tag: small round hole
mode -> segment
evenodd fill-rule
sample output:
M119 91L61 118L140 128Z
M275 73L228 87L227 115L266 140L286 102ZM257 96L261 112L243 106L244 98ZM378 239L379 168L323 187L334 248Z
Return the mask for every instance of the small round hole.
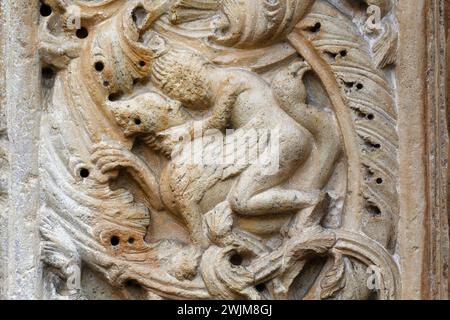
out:
M99 62L96 62L94 66L96 71L100 72L104 70L104 66L103 62L97 61Z
M375 205L368 205L366 208L369 214L373 216L374 217L381 216L382 213L379 207Z
M372 120L376 117L372 114L369 114L367 117L368 120Z
M111 245L114 246L118 246L120 242L120 238L117 236L112 236L110 240Z
M236 253L234 254L230 257L230 262L232 265L239 266L241 265L243 261L243 257L240 254Z
M113 101L112 102L119 100L123 93L119 91L120 92L111 93L108 97L109 101Z
M104 81L103 84L104 87L108 87L110 85L108 81Z
M364 84L358 83L356 86L357 89L359 90L363 89L364 86L362 85Z
M87 38L89 34L88 30L84 27L79 28L81 29L77 29L76 34L76 35L79 39L83 39Z
M383 179L381 178L377 178L376 181L377 184L381 185L383 183Z
M319 22L318 21L315 25L309 28L309 31L316 33L316 32L320 31L321 27L321 23Z
M53 78L55 74L54 70L50 67L45 67L43 68L42 69L42 77L45 79L51 79Z
M145 67L146 66L146 62L141 60L139 63L139 64L141 67Z
M135 243L135 239L131 237L131 238L128 239L128 243L131 245Z
M342 50L341 52L340 50L340 54L342 57L346 57L347 55L347 50Z
M48 5L44 3L42 3L40 8L40 12L41 16L46 17L50 16L52 13L52 8Z
M90 173L88 169L84 168L80 170L80 173L79 173L82 178L86 178L89 177Z
M377 149L381 149L381 144L376 144L373 146Z
M135 118L137 119L134 119L134 123L137 125L141 125L142 122L141 121L139 118Z

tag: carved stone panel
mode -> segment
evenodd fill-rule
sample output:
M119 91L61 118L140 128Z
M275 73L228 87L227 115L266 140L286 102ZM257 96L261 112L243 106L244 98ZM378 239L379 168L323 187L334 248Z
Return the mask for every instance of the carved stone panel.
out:
M28 1L2 1L1 69L0 91L0 207L6 208L0 216L0 296L7 298L70 299L436 299L447 298L448 218L446 207L447 166L446 65L445 1L417 0L418 6L404 0L131 0L44 0L29 6ZM20 20L8 18L18 12Z

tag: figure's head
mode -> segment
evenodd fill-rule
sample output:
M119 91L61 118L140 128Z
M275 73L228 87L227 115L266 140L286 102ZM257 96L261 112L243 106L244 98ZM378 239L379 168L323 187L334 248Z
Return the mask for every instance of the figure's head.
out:
M148 134L156 134L174 126L181 125L187 121L189 116L182 108L180 103L155 92L150 92L138 96L130 100L115 102L111 103L111 109L119 126L122 128L125 135L131 137Z
M303 78L306 72L310 71L311 69L310 65L304 61L297 61L282 69L274 78L272 82L272 87L274 92L277 99L283 102L291 105L295 105L297 103L304 103L306 99L306 89L303 83Z
M212 93L209 74L211 63L201 55L191 50L177 48L173 47L165 54L155 61L152 68L151 77L153 83L167 95L182 102L187 108L195 110L202 110L211 107Z

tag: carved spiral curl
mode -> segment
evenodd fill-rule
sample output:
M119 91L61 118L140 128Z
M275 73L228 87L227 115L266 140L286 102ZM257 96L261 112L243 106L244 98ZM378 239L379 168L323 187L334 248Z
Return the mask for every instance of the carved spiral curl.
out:
M295 26L306 13L314 2L314 0L258 0L250 1L228 0L223 0L222 9L223 16L219 21L214 35L212 36L212 40L217 43L228 47L247 48L266 46L270 45L283 38L292 31Z

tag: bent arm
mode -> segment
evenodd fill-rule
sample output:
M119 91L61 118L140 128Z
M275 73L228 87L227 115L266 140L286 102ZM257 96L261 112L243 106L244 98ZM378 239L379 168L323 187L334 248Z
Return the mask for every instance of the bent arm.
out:
M160 197L159 182L156 176L144 161L130 151L121 147L112 146L107 144L102 144L95 149L91 160L103 174L107 174L120 168L125 168L145 193L153 207L159 210L163 208L163 205Z
M230 121L233 108L239 95L246 90L245 86L240 83L232 83L222 91L216 99L216 101L212 109L213 112L211 116L204 120L200 120L200 124L197 122L193 124L189 131L191 137L194 137L194 132L200 128L202 133L212 129L223 130L226 128Z

